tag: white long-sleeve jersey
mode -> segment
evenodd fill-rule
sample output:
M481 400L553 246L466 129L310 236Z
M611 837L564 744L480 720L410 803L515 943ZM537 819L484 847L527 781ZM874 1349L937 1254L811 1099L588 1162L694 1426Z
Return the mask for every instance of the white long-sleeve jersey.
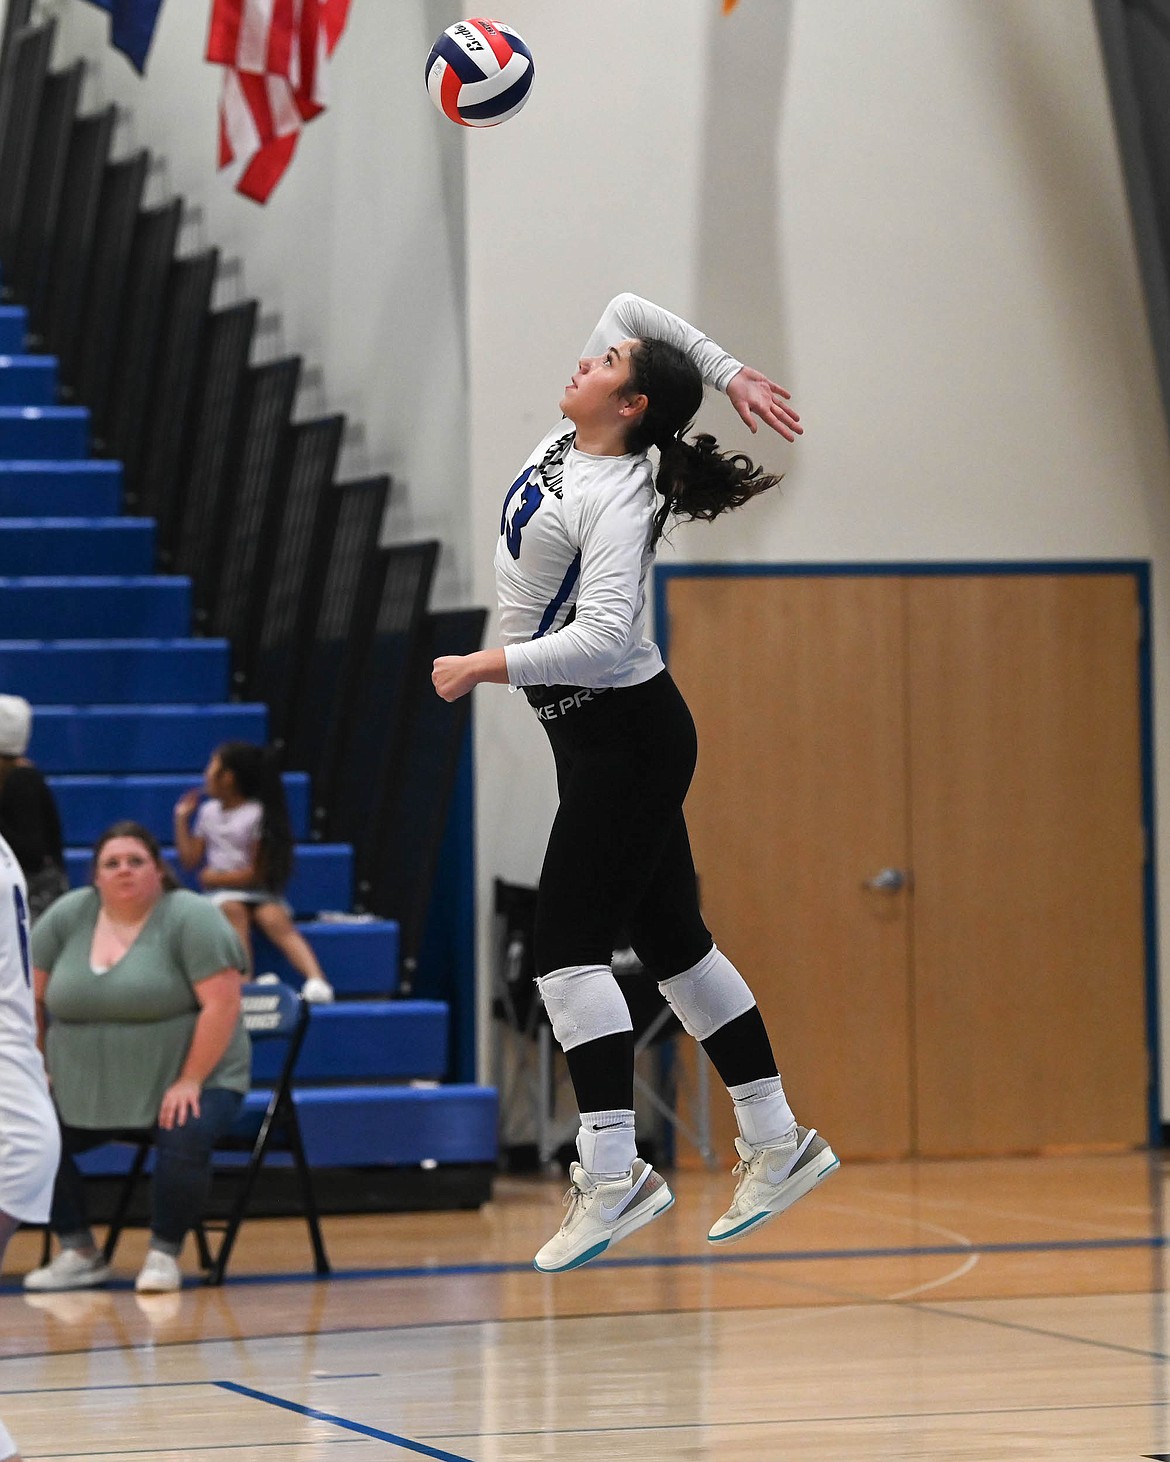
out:
M573 424L564 419L541 439L506 494L494 564L508 679L513 686L627 687L645 682L663 669L661 653L647 635L647 583L654 552L650 544L655 503L652 466L645 452L599 457L575 449ZM682 348L698 367L706 383L724 391L742 365L685 321L628 292L611 300L582 354L595 357L625 338L662 338Z
M21 869L9 845L0 837L0 1080L6 1080L9 1067L17 1068L26 1078L43 1087L45 1083L43 1063L37 1047L37 1032L30 951L27 888Z

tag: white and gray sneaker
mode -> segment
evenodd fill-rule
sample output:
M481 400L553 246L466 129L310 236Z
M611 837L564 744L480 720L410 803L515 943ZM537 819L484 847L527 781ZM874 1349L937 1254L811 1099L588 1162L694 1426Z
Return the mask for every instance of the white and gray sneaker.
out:
M25 1276L23 1282L24 1289L36 1292L49 1292L88 1289L107 1283L111 1272L100 1253L86 1254L77 1249L68 1248L60 1251L49 1264L32 1271Z
M739 1178L731 1206L710 1229L707 1239L714 1244L734 1242L784 1211L809 1192L840 1166L839 1160L827 1142L812 1129L797 1126L794 1137L785 1143L769 1146L754 1147L739 1136L734 1143L740 1158L733 1171Z
M635 1159L630 1174L614 1180L604 1180L591 1175L578 1162L570 1166L571 1185L563 1200L568 1212L558 1232L539 1250L533 1262L536 1269L542 1272L559 1272L579 1267L598 1257L612 1245L643 1227L671 1207L675 1199L664 1179L641 1159Z
M144 1261L135 1283L135 1290L139 1293L166 1293L180 1290L182 1286L182 1275L177 1261L172 1255L152 1246L148 1250Z

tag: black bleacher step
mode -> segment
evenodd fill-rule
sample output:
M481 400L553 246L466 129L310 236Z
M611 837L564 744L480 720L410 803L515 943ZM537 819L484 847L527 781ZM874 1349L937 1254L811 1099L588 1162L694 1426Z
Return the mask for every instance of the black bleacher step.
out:
M433 1167L314 1168L314 1188L321 1213L329 1215L475 1209L489 1201L496 1168L493 1163L443 1164ZM256 1218L301 1218L303 1210L295 1171L277 1164L274 1154L259 1172L243 1233L246 1241L249 1221ZM108 1222L121 1189L121 1177L90 1177L85 1180L91 1216L95 1223ZM236 1174L218 1172L213 1181L208 1217L213 1220L227 1214L240 1180ZM140 1227L149 1223L149 1183L140 1183L132 1200L128 1224Z

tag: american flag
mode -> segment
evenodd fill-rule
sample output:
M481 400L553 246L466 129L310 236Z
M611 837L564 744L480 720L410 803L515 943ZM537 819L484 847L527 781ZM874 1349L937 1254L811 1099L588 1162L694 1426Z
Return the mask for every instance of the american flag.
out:
M266 201L290 164L302 127L326 108L326 65L344 28L351 0L213 0L206 60L225 67L219 109L219 168L238 162L245 164L235 187L243 195L261 203Z

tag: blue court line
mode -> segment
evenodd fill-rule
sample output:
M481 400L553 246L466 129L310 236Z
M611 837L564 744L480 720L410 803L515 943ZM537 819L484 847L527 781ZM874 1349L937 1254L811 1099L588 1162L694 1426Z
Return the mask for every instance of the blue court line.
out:
M639 1256L598 1259L583 1267L583 1271L699 1267L726 1265L926 1257L1063 1252L1120 1251L1138 1249L1160 1250L1170 1246L1170 1234L1102 1239L955 1244L946 1245L754 1252L749 1251ZM456 1277L537 1273L529 1261L424 1265L334 1271L319 1282ZM228 1285L312 1282L318 1277L304 1273L240 1275L226 1279Z
M738 1251L596 1259L584 1268L588 1273L603 1270L702 1267L726 1265L957 1256L1124 1251L1138 1249L1161 1250L1170 1246L1170 1234L1099 1239L1038 1241L787 1251ZM529 1261L496 1262L355 1269L336 1269L324 1276L304 1272L264 1273L229 1276L224 1281L227 1287L275 1284L324 1284L336 1282L525 1274L537 1274ZM125 1290L133 1287L133 1278L106 1283L105 1290ZM22 1293L19 1282L0 1283L0 1295ZM184 1289L199 1288L197 1282L189 1282Z
M45 1395L151 1389L159 1389L201 1386L207 1384L205 1380L199 1378L185 1381L161 1381L130 1383L93 1384L57 1387L29 1387L0 1390L0 1396ZM22 1359L25 1357L11 1357L7 1359Z
M1059 1340L1134 1357L1162 1362L1170 1361L1170 1353L1126 1345L1089 1336L1082 1336L984 1315L953 1310L930 1304L926 1304L919 1307L924 1313L939 1317L985 1325L1038 1337Z
M418 1442L325 1412L261 1392L230 1381L219 1381L212 1383L219 1388L317 1420L323 1421L364 1436L387 1442L412 1452L436 1459L440 1462L473 1462L467 1458L433 1448Z

